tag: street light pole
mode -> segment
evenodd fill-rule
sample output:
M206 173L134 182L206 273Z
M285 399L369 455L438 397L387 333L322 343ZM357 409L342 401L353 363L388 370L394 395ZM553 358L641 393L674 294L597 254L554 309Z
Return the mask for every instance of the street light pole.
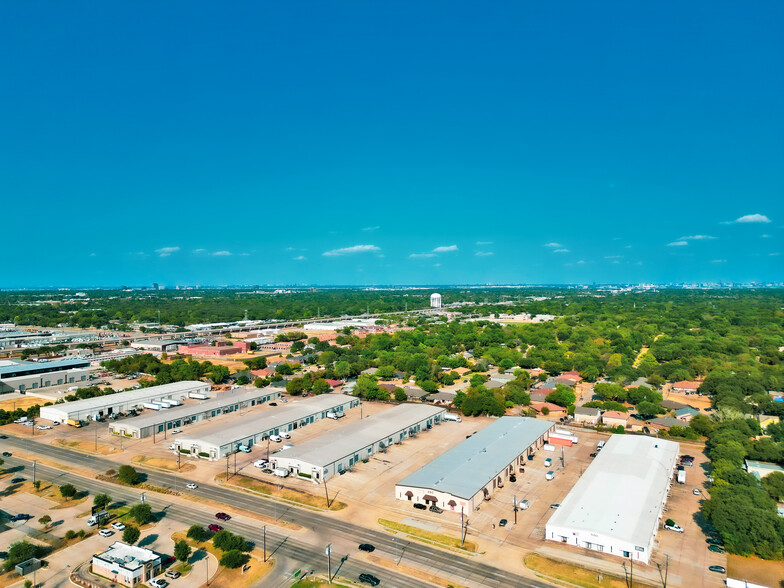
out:
M35 486L36 478L36 464L37 464L36 460L33 460L33 483Z
M326 554L328 558L328 583L331 584L332 577L331 570L331 544L328 544L326 548Z
M263 528L263 561L265 562L267 561L266 546L266 525L264 525Z

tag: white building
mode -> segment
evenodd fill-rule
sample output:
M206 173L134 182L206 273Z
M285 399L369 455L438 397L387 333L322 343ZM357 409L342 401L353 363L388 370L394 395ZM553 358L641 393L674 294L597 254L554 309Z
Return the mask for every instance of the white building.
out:
M151 550L118 542L114 542L107 551L93 555L92 562L92 572L125 586L133 587L152 579L162 571L162 559L160 555Z
M23 392L71 384L77 384L86 385L89 375L90 362L86 360L66 359L67 360L31 362L16 360L5 359L0 361L0 394L18 391Z
M649 562L679 454L679 443L645 436L613 435L587 469L546 524L546 539L645 563Z
M545 444L547 433L554 427L554 423L530 418L509 416L500 418L396 484L395 495L397 499L437 506L446 509L470 513L508 480L509 476L525 465L528 455Z
M271 460L275 467L287 469L292 474L308 478L317 483L327 479L333 475L350 469L361 460L366 460L373 454L385 451L393 445L400 444L406 439L439 424L446 409L418 404L403 404L331 431L275 455Z
M238 418L231 423L230 427L222 423L201 431L191 437L180 435L175 442L177 449L182 452L188 452L194 457L215 460L237 452L240 445L251 447L256 444L262 444L266 447L271 436L297 429L327 417L328 412L342 413L346 410L358 406L360 399L342 394L324 394L293 402L262 414L251 414Z
M69 419L77 420L96 419L142 407L143 404L167 399L181 401L187 399L190 393L207 394L211 389L210 383L198 381L183 381L173 383L134 390L40 407L40 418L61 422L65 422Z
M441 308L442 306L442 299L441 295L437 293L433 293L430 298L430 306L433 308Z

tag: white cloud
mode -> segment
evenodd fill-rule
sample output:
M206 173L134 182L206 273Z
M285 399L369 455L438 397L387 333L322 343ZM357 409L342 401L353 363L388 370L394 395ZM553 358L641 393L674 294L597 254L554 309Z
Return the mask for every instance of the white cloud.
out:
M303 261L307 258L301 255L294 258L293 259L293 260L298 261Z
M547 243L543 246L547 247L554 248L561 248L565 247L561 244L556 242L549 242L551 243Z
M250 253L244 252L242 253L240 253L239 256L250 256Z
M433 253L413 253L409 255L409 258L430 258L435 257L437 256Z
M749 223L769 223L772 221L766 216L758 213L741 216L733 221L726 221L721 224Z
M90 253L90 257L95 257L97 254L93 252L94 253Z
M197 249L193 250L193 253L196 254L204 253L206 250L202 248Z
M233 254L229 251L223 250L219 251L217 251L211 254L214 256L230 256Z
M434 263L434 267L440 267L441 265L440 263L436 263L435 265Z
M723 259L714 259L716 260L711 260L711 263L721 264L722 263L726 263L727 260Z
M348 255L357 253L374 252L380 251L380 248L374 245L356 245L349 247L336 249L324 252L322 256L337 256Z
M486 241L477 241L476 244L477 246L481 246L492 245L493 243L494 242Z
M176 246L171 247L164 247L156 250L155 252L161 257L167 257L176 252L180 251L180 247Z
M609 256L604 256L604 259L612 260L613 259L620 259L624 257L621 255L607 255Z
M584 265L586 262L584 260L580 260L575 263L578 265Z
M782 254L778 252L773 252L775 253L770 253L767 255L772 256L779 256Z
M716 237L707 235L691 235L693 236L688 236L680 237L679 240L712 240L716 239Z
M432 250L435 253L440 253L457 251L458 247L455 245L451 245L449 246L441 246L437 247Z
M370 226L372 227L368 227L362 228L362 231L366 232L370 232L378 230L382 227L378 226Z
M556 249L552 252L557 253L569 253L569 249L563 248L559 248L561 249Z
M761 238L772 238L772 235L768 234L763 234L762 233Z
M478 256L491 256L495 254L493 252L477 251L475 255Z
M675 241L667 244L667 246L672 247L676 247L685 246L689 245L687 241L680 240L682 241Z

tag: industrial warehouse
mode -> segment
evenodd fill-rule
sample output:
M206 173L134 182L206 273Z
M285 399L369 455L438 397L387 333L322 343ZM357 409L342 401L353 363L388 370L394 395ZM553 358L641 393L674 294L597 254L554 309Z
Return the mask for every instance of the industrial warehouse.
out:
M484 500L490 498L492 492L503 485L510 475L525 464L526 457L545 444L545 438L554 424L546 421L523 417L502 417L396 484L395 494L397 499L439 506L444 509L471 512Z
M109 429L111 433L133 438L144 438L189 424L247 408L260 405L279 398L280 391L271 387L261 389L239 390L222 393L215 398L198 401L174 408L165 409L141 416L109 424Z
M679 443L643 436L613 435L581 477L546 524L546 539L647 563L649 561L679 452Z
M86 381L89 375L90 362L85 360L74 360L31 362L16 360L0 360L0 393L21 392L54 386L78 383Z
M111 394L80 400L41 407L40 412L40 418L61 422L85 420L89 418L95 420L122 412L127 412L133 409L140 408L146 403L151 403L164 400L173 400L179 403L193 393L204 397L211 390L211 384L199 381L183 381Z
M236 452L240 446L250 447L268 439L272 435L297 429L327 417L329 412L339 416L346 410L359 405L359 399L341 394L323 394L296 402L262 415L250 415L238 418L230 428L222 424L202 431L198 437L181 437L176 441L177 450L207 459L216 460Z
M303 443L273 457L272 462L276 468L286 469L292 474L309 478L316 482L327 479L333 475L348 470L360 460L366 460L373 454L384 451L392 445L414 436L421 431L427 430L440 423L445 412L443 408L414 404L403 404L332 431Z

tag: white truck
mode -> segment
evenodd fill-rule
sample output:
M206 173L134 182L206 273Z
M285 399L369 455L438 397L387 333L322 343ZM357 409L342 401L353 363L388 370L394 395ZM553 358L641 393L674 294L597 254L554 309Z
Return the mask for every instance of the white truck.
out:
M147 409L155 410L157 411L161 409L161 405L157 403L151 403L143 403L142 406Z
M679 468L677 474L677 482L681 484L685 484L686 482L686 473L682 466L679 466Z
M109 517L109 512L105 510L94 513L90 518L89 517L87 522L88 526L94 526L98 524Z
M189 398L194 399L201 400L205 400L209 398L206 394L193 392L190 392L188 395Z
M336 420L345 416L343 412L337 411L328 411L325 417Z
M447 413L443 416L443 420L446 421L458 422L462 422L462 419L457 415L453 413Z
M289 473L288 469L282 468L276 468L273 470L273 474L278 477L284 478L288 477Z

